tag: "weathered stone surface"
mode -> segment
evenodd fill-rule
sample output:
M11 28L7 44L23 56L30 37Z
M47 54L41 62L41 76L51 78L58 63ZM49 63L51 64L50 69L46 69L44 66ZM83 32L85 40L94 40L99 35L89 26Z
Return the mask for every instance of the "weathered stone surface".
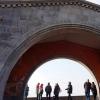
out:
M2 20L0 22L0 46L1 52L3 48L3 51L0 55L3 55L0 57L4 60L1 60L5 62L6 58L5 59L5 55L7 55L17 47L25 40L30 36L34 34L40 30L45 29L52 26L64 24L76 24L88 26L98 29L100 29L100 22L99 17L100 19L100 13L98 12L96 12L87 8L82 7L78 6L68 5L66 6L54 6L36 7L29 7L23 8L25 7L15 8L1 8L0 11L0 15L2 18ZM1 67L2 69L2 66Z

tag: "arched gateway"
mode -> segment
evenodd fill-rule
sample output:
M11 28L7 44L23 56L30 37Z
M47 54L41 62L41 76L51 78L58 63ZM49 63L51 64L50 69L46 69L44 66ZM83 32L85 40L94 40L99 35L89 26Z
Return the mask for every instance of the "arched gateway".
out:
M41 64L47 61L48 60L59 57L64 57L73 59L79 61L83 63L90 69L96 80L97 84L97 87L100 80L100 26L100 6L81 0L57 0L52 1L46 0L21 1L17 1L2 0L4 1L0 1L0 51L1 49L0 56L0 100L23 100L23 93L25 85L26 84L28 79L34 70ZM98 97L99 95L99 87L98 89Z

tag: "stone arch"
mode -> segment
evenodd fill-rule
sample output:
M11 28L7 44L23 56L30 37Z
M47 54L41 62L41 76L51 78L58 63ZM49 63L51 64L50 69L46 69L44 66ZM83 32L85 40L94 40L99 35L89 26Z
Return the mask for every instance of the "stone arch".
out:
M72 34L75 31L79 31L88 34L86 33L95 34L99 31L92 28L86 26L78 25L59 25L57 26L51 27L42 31L38 32L35 37L34 35L28 39L14 51L13 52L10 57L9 56L7 63L6 61L5 67L12 68L5 71L6 75L7 76L11 75L10 76L6 87L6 90L9 86L8 83L12 81L14 77L15 76L20 72L16 70L20 70L16 67L20 66L20 64L24 64L23 61L25 62L26 57L28 58L26 55L28 51L28 55L29 57L29 54L30 50L34 49L33 52L35 49L35 53L32 55L35 55L38 59L36 62L34 59L34 68L32 69L35 69L37 65L41 63L41 61L45 61L43 59L47 59L48 59L51 54L52 54L51 58L59 56L65 56L65 55L71 58L78 59L78 60L83 62L84 63L88 66L92 66L92 71L94 68L94 72L96 71L95 66L97 69L100 69L96 67L97 64L98 66L100 65L98 61L99 59L100 54L99 54L98 50L87 46L85 46L81 44L74 43L73 41L65 40L61 40L59 39L55 41L53 39L53 43L52 41L47 41L50 37L46 35L49 34L53 32L63 31L66 32L69 30L69 33L72 29L73 30ZM39 48L41 48L41 47L45 49L45 47L48 47L53 49L57 52L55 54L50 51L52 49L48 49L49 52L46 55L48 54L48 56L46 56L45 57L43 55L40 56L39 53L44 50L40 49L41 51L39 51ZM96 74L97 81L99 82L100 76ZM26 81L28 76L26 74L25 79L22 80ZM75 50L74 51L72 47L75 47L77 53L75 53ZM32 63L26 62L32 67ZM46 42L46 43L41 40L47 39ZM86 59L87 54L90 54L88 58ZM62 49L58 50L59 46ZM76 55L80 52L81 58L80 55ZM84 56L82 53L85 51ZM42 60L40 57L44 57ZM7 78L6 77L5 82L7 81ZM58 48L55 48L55 44L56 46ZM25 58L24 60L24 56L26 56ZM15 96L19 96L17 95L15 94ZM96 73L98 73L98 70L97 71ZM81 53L80 50L81 50L82 50ZM15 73L17 74L13 75ZM24 74L25 75L26 71ZM18 78L17 81L19 80ZM16 85L16 80L15 83ZM9 94L8 96L10 97ZM64 34L66 34L65 32ZM67 49L67 53L66 51ZM48 58L44 58L46 57ZM17 73L15 72L19 72ZM9 99L11 100L11 98ZM10 66L12 67L9 67ZM22 89L23 91L23 88ZM19 97L20 99L20 96Z

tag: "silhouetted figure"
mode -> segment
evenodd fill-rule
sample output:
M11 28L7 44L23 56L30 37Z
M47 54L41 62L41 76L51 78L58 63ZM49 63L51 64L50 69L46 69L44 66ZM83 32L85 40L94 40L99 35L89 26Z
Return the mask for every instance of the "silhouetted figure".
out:
M40 97L39 96L40 100L42 100L43 90L43 84L41 84L40 87L40 93L39 95Z
M96 86L94 82L92 82L91 87L92 95L93 93L94 100L96 100L97 92Z
M28 84L25 89L25 100L27 100L27 96L28 96L29 89Z
M68 88L64 90L67 90L68 96L68 100L72 100L71 93L72 95L73 86L72 88L71 82L69 82L68 87Z
M40 84L39 82L36 86L36 90L37 100L41 99L40 98L39 91L40 93Z
M84 83L84 87L85 91L86 100L90 100L90 95L91 83L90 84L89 80L88 78L87 82Z
M49 99L50 100L51 98L51 94L52 88L49 82L48 84L45 88L46 96L47 100Z
M58 84L59 83L57 83L54 88L54 93L55 97L54 98L55 100L59 100L59 96L60 88Z

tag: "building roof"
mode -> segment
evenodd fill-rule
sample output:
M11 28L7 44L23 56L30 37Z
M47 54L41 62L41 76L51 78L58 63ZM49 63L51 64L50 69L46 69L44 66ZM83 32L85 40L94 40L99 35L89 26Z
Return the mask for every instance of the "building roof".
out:
M57 6L61 5L63 6L64 5L76 5L81 6L87 8L94 9L95 11L99 11L100 13L100 6L91 2L89 2L85 0L0 0L0 7L4 8L7 7L25 7L30 6L28 7L36 6L34 7L39 6L39 7L42 6L52 6L59 5Z

